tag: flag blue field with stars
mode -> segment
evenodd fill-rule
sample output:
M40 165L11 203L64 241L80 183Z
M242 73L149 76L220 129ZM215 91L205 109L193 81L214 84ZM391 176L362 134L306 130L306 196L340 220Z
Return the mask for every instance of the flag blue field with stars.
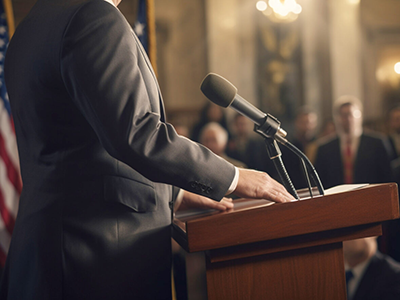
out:
M0 266L4 266L11 239L11 235L13 231L19 203L19 199L22 189L22 183L20 173L18 154L15 133L8 96L6 89L4 77L4 64L6 52L9 40L9 24L6 19L13 17L6 14L4 3L11 9L11 2L1 0L0 3ZM8 13L13 10L8 9Z
M147 54L149 54L149 50L148 31L148 26L147 13L146 0L139 0L138 7L138 12L136 21L134 25L134 30L139 39Z
M9 40L9 35L8 35L6 15L4 9L3 3L4 2L0 1L0 96L3 102L5 109L7 110L9 114L11 114L10 107L6 90L4 78L4 63L5 55Z

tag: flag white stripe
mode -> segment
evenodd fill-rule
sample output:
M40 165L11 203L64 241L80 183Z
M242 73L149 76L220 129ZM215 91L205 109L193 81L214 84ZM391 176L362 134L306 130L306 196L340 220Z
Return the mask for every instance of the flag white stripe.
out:
M15 219L17 214L19 201L19 195L14 186L9 180L7 174L6 167L3 160L0 159L0 176L1 188L4 199L5 205L8 210L10 213L14 218Z
M18 152L15 134L13 128L12 130L10 118L2 100L0 100L0 127L1 133L3 136L5 142L5 146L8 156L13 164L17 169L18 173L19 171L19 161Z

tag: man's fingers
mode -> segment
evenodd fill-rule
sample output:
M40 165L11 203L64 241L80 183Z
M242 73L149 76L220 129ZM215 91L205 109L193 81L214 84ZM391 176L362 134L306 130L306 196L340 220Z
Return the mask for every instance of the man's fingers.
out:
M270 200L276 202L289 202L295 199L290 193L289 194L286 190L282 185L273 179L266 173L253 170L239 169L239 177L238 184L234 193L241 197L248 198L260 198Z
M193 208L204 209L215 209L221 211L225 211L229 210L233 208L233 204L232 199L228 198L224 198L219 202L213 200L203 196L191 193L187 191L184 191L182 202L178 209L181 210L189 209Z
M233 204L232 199L226 198L224 198L219 202L214 201L206 198L205 201L207 201L208 208L209 207L211 207L223 211L234 208L233 207Z
M281 203L287 202L291 202L294 199L292 195L289 194L286 190L284 191L276 190L274 194L272 195L273 201Z

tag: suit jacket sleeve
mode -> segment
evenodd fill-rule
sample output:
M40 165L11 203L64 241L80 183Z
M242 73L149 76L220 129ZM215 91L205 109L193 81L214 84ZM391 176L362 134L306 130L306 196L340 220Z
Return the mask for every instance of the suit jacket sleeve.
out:
M79 9L71 19L66 29L60 51L61 72L66 87L72 99L90 124L104 147L111 155L129 165L152 181L167 183L218 200L223 197L232 181L235 173L233 165L218 157L206 148L178 135L172 126L162 120L163 109L157 82L146 57L126 20L116 8L104 1L90 1Z

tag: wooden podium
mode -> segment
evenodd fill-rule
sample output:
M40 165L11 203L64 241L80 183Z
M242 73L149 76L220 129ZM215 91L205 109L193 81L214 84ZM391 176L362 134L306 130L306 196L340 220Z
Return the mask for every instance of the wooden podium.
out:
M311 299L337 300L346 299L345 278L342 241L381 235L383 221L399 218L399 206L397 185L393 183L369 185L355 190L289 203L272 204L264 200L258 200L236 203L233 211L221 213L209 213L191 216L176 215L173 226L173 238L189 253L197 252L196 265L191 266L188 258L186 270L193 274L188 277L196 277L195 282L188 278L189 300L202 299L216 300L233 299L313 300Z

